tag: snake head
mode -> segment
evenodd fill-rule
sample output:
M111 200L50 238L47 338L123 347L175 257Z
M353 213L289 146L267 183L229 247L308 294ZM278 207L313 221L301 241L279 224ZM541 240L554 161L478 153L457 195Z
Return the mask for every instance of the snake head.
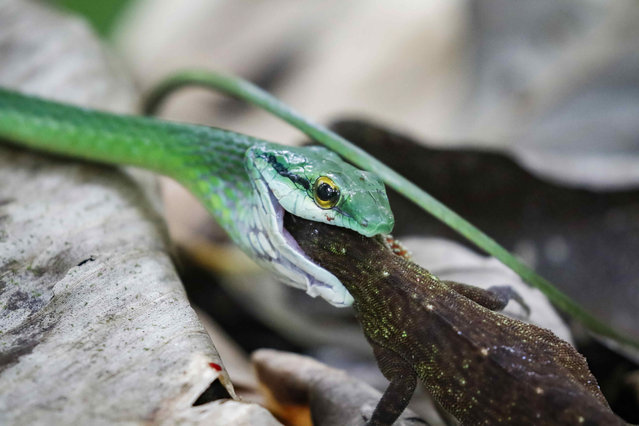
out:
M244 210L253 212L251 220L237 222L243 223L244 229L240 229L240 245L260 264L276 273L281 280L292 286L304 289L311 296L320 296L336 307L350 306L354 300L340 280L310 259L283 225L285 212L306 219L348 228L367 236L390 232L395 224L383 184L376 175L362 171L346 163L332 151L318 147L288 147L261 141L245 151L245 166L254 189L258 196L255 201L247 200L248 203L259 203Z
M279 203L287 212L302 218L348 228L368 237L380 234L390 233L395 224L383 183L379 177L372 173L360 170L345 162L335 153L323 147L288 147L272 144L261 144L251 149L247 159L258 171Z

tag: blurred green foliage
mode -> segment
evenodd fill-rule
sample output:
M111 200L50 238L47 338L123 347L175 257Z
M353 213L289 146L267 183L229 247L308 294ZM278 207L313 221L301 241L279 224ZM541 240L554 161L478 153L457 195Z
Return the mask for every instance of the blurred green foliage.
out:
M83 16L91 23L94 28L102 37L106 37L110 36L113 27L121 12L136 0L51 0L51 3L61 8L65 9Z

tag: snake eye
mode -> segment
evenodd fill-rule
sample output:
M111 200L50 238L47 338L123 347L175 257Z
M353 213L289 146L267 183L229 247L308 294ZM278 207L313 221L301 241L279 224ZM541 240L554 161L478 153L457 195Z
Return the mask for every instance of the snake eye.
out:
M329 209L333 207L338 203L340 195L340 191L337 185L329 178L321 175L315 182L313 188L315 202L321 209Z

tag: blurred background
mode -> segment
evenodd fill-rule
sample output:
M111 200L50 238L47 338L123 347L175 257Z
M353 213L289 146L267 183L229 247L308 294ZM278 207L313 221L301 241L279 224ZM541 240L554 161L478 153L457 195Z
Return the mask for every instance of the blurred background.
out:
M83 14L134 76L142 93L175 70L194 67L229 72L253 81L316 122L334 125L337 130L416 182L492 236L600 318L639 339L639 41L639 4L634 0L499 0L463 1L408 0L401 2L362 0L344 1L130 0L50 0L71 12ZM174 183L163 182L169 228L179 250L183 277L193 303L208 311L247 352L263 346L307 352L330 364L346 368L382 388L385 383L370 360L370 352L351 314L272 282L229 246L203 209ZM186 89L173 96L161 111L164 118L219 126L281 143L296 144L305 142L298 132L253 108L200 89ZM639 400L636 353L616 354L573 328L579 348L587 357L613 407L630 421L638 422ZM450 240L463 244L454 234L391 193L397 224L396 235L408 239L417 258L426 245L432 255L423 266L435 271L437 253L466 252L464 248L450 249ZM472 284L489 279L467 269L460 279ZM449 258L440 268L464 272L464 262L451 266Z

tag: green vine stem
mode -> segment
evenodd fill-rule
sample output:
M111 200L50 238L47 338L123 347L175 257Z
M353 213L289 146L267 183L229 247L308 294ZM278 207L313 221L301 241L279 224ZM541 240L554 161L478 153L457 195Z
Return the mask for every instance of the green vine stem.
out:
M295 127L313 139L321 143L363 169L373 171L383 179L386 184L456 231L487 253L498 259L519 275L523 280L542 291L555 306L579 321L593 332L639 349L639 341L616 330L593 316L580 305L554 286L547 280L536 273L495 241L446 206L392 169L337 134L322 126L309 121L268 93L251 83L239 78L204 70L185 70L172 75L155 87L148 97L144 109L146 113L154 112L168 94L181 87L188 86L197 86L214 89L225 94L235 97L260 107Z

